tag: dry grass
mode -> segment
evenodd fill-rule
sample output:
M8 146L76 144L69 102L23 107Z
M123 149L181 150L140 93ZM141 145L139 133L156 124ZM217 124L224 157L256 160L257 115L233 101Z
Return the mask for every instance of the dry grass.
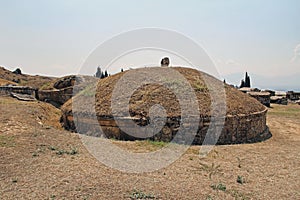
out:
M199 109L200 114L204 116L210 116L211 108L211 97L207 86L204 80L209 80L211 86L221 90L224 89L226 93L227 113L232 115L241 114L249 114L255 112L263 111L265 107L249 96L227 85L223 86L221 81L203 72L194 69L181 67L171 67L185 77L186 79L193 88L198 101ZM129 104L129 111L132 116L138 116L142 113L147 116L150 108L155 104L159 104L163 106L168 116L177 117L181 115L181 108L174 92L167 88L157 84L146 84L148 85L143 85L132 94ZM85 107L86 101L90 101L95 104L96 110L98 116L112 116L111 103L112 93L121 77L130 71L125 71L100 80L99 81L96 90L96 101L95 103L94 93L88 89L83 91L82 96L78 95L75 98L79 107L78 110L84 113L89 112ZM183 84L181 81L172 79L161 80L172 86L176 89L181 90ZM126 82L122 87L126 88L135 85L140 85L139 80L134 79ZM152 68L134 69L137 74L147 73L142 70L161 70L162 68L158 67L156 68ZM126 107L122 106L127 104L127 102L123 104L116 105L120 113L126 113ZM65 112L69 113L72 108L71 100L64 107ZM169 71L165 70L159 71L163 77L168 77ZM124 96L128 95L126 92L118 96L119 101L125 100ZM184 96L183 102L190 102L190 96L188 95ZM184 90L180 93L184 94ZM90 96L93 98L86 98ZM84 105L81 108L80 105Z
M175 162L166 168L149 173L135 174L123 173L105 166L92 157L83 146L77 134L55 129L49 117L57 116L59 114L46 114L58 111L48 105L35 102L26 103L17 101L13 99L0 97L0 140L14 145L0 145L0 199L132 199L139 197L161 199L300 199L300 154L300 125L299 116L300 106L273 106L268 117L268 124L273 135L270 139L261 143L251 144L216 146L207 157L199 158L198 153L201 146L193 146L181 157ZM132 142L112 141L121 147L131 151L155 151L165 145L147 141L139 142ZM275 114L285 109L297 110L285 115ZM243 184L237 182L239 176L243 178ZM59 152L70 152L76 148L76 154ZM43 124L39 123L38 116L42 118ZM47 124L48 120L52 124Z
M3 79L0 78L0 86L3 86L11 84L17 85L17 83L7 80Z
M51 77L40 76L38 75L33 76L24 74L20 75L15 74L8 70L2 67L0 67L0 78L10 83L11 83L23 86L29 86L35 88L39 88L46 84L55 80L55 78ZM1 80L0 79L0 84L1 84ZM16 80L17 82L17 83L15 82Z

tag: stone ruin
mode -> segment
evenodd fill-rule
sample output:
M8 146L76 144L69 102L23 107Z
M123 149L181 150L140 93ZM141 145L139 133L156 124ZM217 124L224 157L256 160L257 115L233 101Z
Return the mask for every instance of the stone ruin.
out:
M271 99L271 93L267 91L262 91L257 88L256 88L242 87L244 88L239 88L239 92L240 91L247 94L252 97L259 101L262 104L267 107L270 107Z
M170 63L170 61L168 57L164 57L161 61L161 66L164 67L168 67Z
M0 86L0 95L3 96L11 96L20 100L27 101L32 101L37 100L38 96L38 94L37 89L32 88L27 86L19 86L9 85L7 86Z
M67 101L72 98L73 94L73 87L76 81L80 81L80 78L72 75L73 76L67 76L59 79L54 83L53 84L53 88L51 89L43 90L39 90L38 92L38 96L40 101L44 101L49 103L59 108L60 107Z
M266 124L266 120L267 108L259 103L258 101L246 94L239 92L234 88L225 86L227 98L227 113L225 117L225 124L214 123L212 127L210 126L213 119L209 114L208 106L200 107L201 112L200 117L200 121L193 121L192 119L190 124L181 124L181 116L175 113L167 115L166 122L163 128L155 135L147 139L168 142L174 138L177 133L180 125L198 127L193 144L202 144L209 128L212 133L216 130L221 129L221 134L218 140L218 144L231 144L255 142L264 140L270 137L271 135ZM84 110L84 106L76 111L76 118L73 114L72 107L72 100L70 100L62 107L63 115L61 120L65 128L72 131L78 131L75 125L80 125L80 133L87 132L91 135L96 136L102 136L101 134L108 138L112 138L120 140L134 140L139 139L122 131L122 126L128 128L128 120L133 121L138 125L143 126L149 123L149 116L146 114L141 115L138 113L146 113L142 109L144 109L143 102L140 98L144 98L143 94L148 91L138 91L132 97L132 102L135 107L130 112L132 116L120 118L121 124L117 125L109 108L111 94L114 84L122 76L121 73L108 77L105 82L100 80L100 84L98 84L96 96L96 112L97 118L95 122L89 110ZM201 80L201 76L210 76L202 72L188 68L174 67L188 79L195 89L196 94L199 99L198 101L206 105L210 105L209 95L206 94L207 90L203 87L200 91L199 84L202 84ZM153 95L158 98L157 102L161 102L166 109L174 109L176 102L173 98L172 94L167 91L156 89ZM89 102L85 97L81 101L79 95L74 98L81 105L92 103L93 99ZM101 126L102 132L99 132L99 125ZM218 82L218 80L211 77L214 81ZM181 143L179 138L177 142ZM213 135L209 137L214 137L214 133Z
M72 98L73 94L73 87L75 83L76 79L78 82L80 78L75 76L67 76L60 79L53 83L53 88L45 90L41 90L26 86L20 86L12 85L0 86L0 95L3 96L11 96L20 100L28 101L32 101L37 100L48 102L56 107L60 107L61 106L67 101Z

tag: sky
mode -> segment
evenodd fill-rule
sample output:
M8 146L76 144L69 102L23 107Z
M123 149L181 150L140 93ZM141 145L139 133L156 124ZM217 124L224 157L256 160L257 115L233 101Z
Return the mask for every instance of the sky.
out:
M114 36L127 31L147 27L153 27L175 31L188 37L196 42L204 49L215 64L220 76L226 76L247 71L251 74L271 77L286 76L300 74L300 1L296 0L267 0L263 1L257 0L246 1L236 0L221 1L215 0L193 0L187 1L177 0L109 0L105 1L95 0L22 0L0 0L0 65L12 70L18 67L25 73L58 76L69 74L77 74L83 64L90 54L101 44ZM160 58L151 62L159 64ZM171 58L171 64L178 65ZM125 69L128 63L124 63ZM148 59L145 64L149 63Z

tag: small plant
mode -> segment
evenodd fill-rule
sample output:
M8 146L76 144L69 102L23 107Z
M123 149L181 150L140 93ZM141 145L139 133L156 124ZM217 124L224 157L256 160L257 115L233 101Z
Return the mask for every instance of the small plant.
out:
M209 194L206 198L206 200L213 200L213 197L210 195Z
M245 183L245 179L241 176L238 176L237 179L237 183L241 184Z
M193 86L195 91L204 92L208 90L207 86L205 85L204 85L198 81L196 83L195 82Z
M78 152L79 151L75 148L72 148L70 152L68 152L68 154L73 155L77 154Z
M220 173L220 165L216 165L213 163L210 165L204 163L200 163L201 167L201 169L207 172L208 172L210 180L212 177L212 176L218 174L216 173Z
M56 154L59 155L67 154L70 155L74 155L78 154L78 152L77 148L72 147L70 151L68 151L63 149L59 149L55 147L52 146L48 148L51 149L49 150L56 151Z
M63 155L65 152L66 154L65 150L59 150L55 153L58 155Z
M155 199L156 197L152 194L147 194L141 191L135 190L130 194L130 199Z
M50 199L52 199L52 200L56 198L56 195L52 194L51 196L50 194Z
M211 185L211 188L214 190L220 190L225 192L226 190L226 185L225 185L221 183L220 183L216 185L214 184L215 185Z
M228 192L234 199L243 200L248 200L253 199L253 197L252 199L250 195L252 194L246 194L242 192L238 191L234 189L230 189L232 190L228 190Z
M53 146L51 146L48 148L52 151L58 150L57 149L57 148Z

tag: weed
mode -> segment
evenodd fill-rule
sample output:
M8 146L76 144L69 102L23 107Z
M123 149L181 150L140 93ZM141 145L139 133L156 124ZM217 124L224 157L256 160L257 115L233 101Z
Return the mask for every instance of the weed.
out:
M73 155L77 154L78 152L79 151L75 148L72 148L70 152L68 152L68 154Z
M207 86L202 84L203 83L197 82L193 85L195 91L204 92L208 90Z
M210 165L204 163L200 163L201 167L201 169L207 172L208 172L210 180L212 177L212 176L218 174L216 173L220 173L220 165L216 165L213 163Z
M15 146L14 137L15 136L0 135L0 147L13 147Z
M245 184L245 180L242 176L238 176L237 179L237 183L243 184L244 182Z
M238 191L234 189L230 189L232 190L228 190L228 193L233 197L235 198L233 199L240 200L247 200L252 199L250 196L250 194L246 194Z
M155 199L156 197L152 194L147 194L141 191L136 190L132 190L134 191L130 194L130 199Z
M65 150L63 149L59 149L53 146L50 146L49 149L53 151L56 151L56 154L59 155L67 154L70 155L74 155L78 154L78 152L77 148L73 147L72 147L70 151Z
M213 200L213 197L210 195L209 194L206 198L206 200Z
M58 155L62 155L66 153L66 151L64 150L59 150L55 153Z
M214 190L220 190L225 192L226 190L226 185L225 185L221 183L218 184L216 185L217 184L211 185L211 188Z
M50 146L49 149L52 151L54 151L58 149L54 146Z

